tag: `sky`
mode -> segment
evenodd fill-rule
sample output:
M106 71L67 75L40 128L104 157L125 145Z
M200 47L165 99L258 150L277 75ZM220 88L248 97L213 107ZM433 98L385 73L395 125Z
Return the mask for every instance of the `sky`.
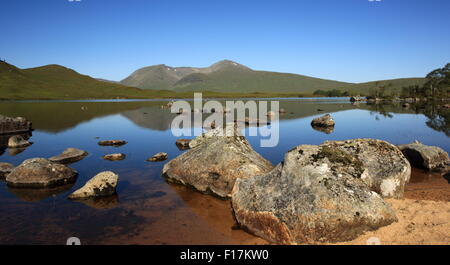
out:
M121 80L140 67L158 64L178 66L206 67L220 60L229 59L258 70L294 73L348 82L358 82L407 77L422 77L432 70L441 67L450 62L450 1L446 0L282 0L270 1L256 0L74 0L0 0L0 57L21 68L27 68L50 64L59 64L94 77L112 80Z

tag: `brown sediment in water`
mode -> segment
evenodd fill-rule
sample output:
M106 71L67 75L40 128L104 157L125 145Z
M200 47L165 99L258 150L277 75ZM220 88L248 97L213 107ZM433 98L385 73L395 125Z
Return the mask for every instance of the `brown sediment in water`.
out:
M143 225L137 234L111 238L105 238L102 243L107 244L185 244L208 244L214 245L223 244L268 244L265 240L256 237L242 230L236 230L235 225L235 220L232 214L231 204L229 200L223 200L210 196L202 194L187 187L175 184L166 184L168 188L160 187L165 196L157 196L141 202L139 208L149 208L151 204L158 205L158 207L165 210L159 211L136 210L136 214L153 221ZM178 198L178 202L173 200L174 196Z

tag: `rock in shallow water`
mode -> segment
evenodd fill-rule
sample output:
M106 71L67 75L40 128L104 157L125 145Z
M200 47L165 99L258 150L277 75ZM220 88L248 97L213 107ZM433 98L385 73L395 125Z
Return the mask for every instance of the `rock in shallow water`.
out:
M32 143L28 141L21 136L19 135L14 135L16 136L11 136L8 141L8 148L21 148L30 146Z
M167 160L168 158L168 154L163 152L159 152L161 153L158 153L147 159L147 161L151 162L155 162Z
M127 144L127 142L122 140L106 140L98 142L99 145L104 146L121 146Z
M105 171L98 174L91 179L81 188L77 190L70 195L69 194L69 199L83 199L87 198L108 196L112 195L116 193L116 188L119 176L113 172L109 171Z
M447 152L440 148L435 146L428 146L416 141L416 142L408 144L400 145L399 146L400 149L414 167L423 168L430 170L442 170L446 168L450 163L449 156Z
M75 182L78 174L75 170L59 163L55 163L43 158L34 158L23 161L24 162L13 170L6 178L8 186L22 188L47 188L59 186Z
M320 117L316 118L312 120L311 125L314 127L332 127L335 125L335 121L332 118L330 114L327 114Z
M108 154L104 156L103 155L103 159L107 160L114 161L124 160L126 157L126 155L121 153L117 153L115 154Z
M255 152L245 138L241 135L236 126L228 124L225 129L219 128L210 131L196 138L189 143L191 149L165 164L163 170L163 176L170 181L191 186L202 192L211 193L220 197L226 198L231 196L231 191L237 178L247 178L252 176L269 172L273 167L271 163Z
M375 192L371 191L367 185L355 175L360 174L358 169L350 164L340 165L340 169L348 168L345 170L336 170L332 164L326 162L327 159L321 158L321 147L303 145L293 149L285 155L284 161L269 173L244 179L237 179L232 194L232 204L236 218L239 224L251 232L271 242L282 244L329 242L346 241L356 237L365 231L376 229L396 221L396 215L387 203Z
M14 168L14 166L12 164L0 162L0 179L2 179L6 178L6 177Z
M0 134L9 134L22 132L26 132L32 130L32 126L31 122L30 122L24 118L21 117L13 118L0 115Z
M89 154L85 151L75 148L68 148L65 150L59 155L49 158L50 161L63 164L67 164L76 162L81 160L86 156Z
M181 150L186 150L190 148L189 145L189 144L191 140L187 139L177 139L176 142L176 146Z

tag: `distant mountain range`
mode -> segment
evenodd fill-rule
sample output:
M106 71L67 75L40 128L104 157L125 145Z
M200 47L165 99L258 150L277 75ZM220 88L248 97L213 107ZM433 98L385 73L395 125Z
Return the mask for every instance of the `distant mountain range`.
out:
M181 98L192 97L192 91L204 92L205 97L231 97L260 96L265 97L310 95L317 89L325 90L338 89L355 93L367 94L367 92L376 87L386 86L386 90L399 90L402 86L419 85L424 82L425 78L409 78L379 81L355 84L317 78L301 75L253 70L245 66L229 60L224 60L205 68L185 67L172 67L164 65L157 65L139 69L123 80L119 82L102 79L96 79L59 65L49 65L33 68L21 69L0 60L0 99L87 99L136 98Z
M377 86L384 86L389 89L393 89L397 90L404 86L419 85L424 82L424 78L407 78L360 83L349 83L317 78L295 74L253 70L246 66L229 60L222 60L206 68L184 67L173 67L162 64L142 68L135 71L131 75L120 82L122 84L128 86L137 87L143 89L160 89L176 91L204 91L227 92L240 92L244 93L259 92L284 93L311 93L318 89L325 90L338 89L363 93Z

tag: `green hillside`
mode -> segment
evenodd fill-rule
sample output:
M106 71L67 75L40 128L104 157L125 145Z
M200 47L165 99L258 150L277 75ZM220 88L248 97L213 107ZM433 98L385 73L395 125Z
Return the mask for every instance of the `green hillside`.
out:
M398 92L403 86L420 85L424 82L424 78L408 78L378 81L356 84L316 78L302 75L264 71L255 71L245 66L229 60L224 60L205 68L183 67L172 67L164 65L159 65L142 68L136 71L120 82L124 85L138 87L144 89L165 89L180 92L205 91L235 93L292 93L311 94L317 90L327 90L338 89L344 91L348 91L354 94L368 94L372 90L383 87L387 90Z
M25 69L20 69L14 66L4 62L0 62L0 99L76 99L99 98L143 98L155 96L158 91L146 91L132 87L127 87L123 85L100 81L85 75L81 75L73 70L57 65L49 65L40 67Z
M413 86L416 85L421 86L425 83L426 79L424 78L401 78L399 79L385 80L354 84L347 87L346 86L346 90L364 95L368 95L378 88L378 89L382 88L388 93L394 92L399 93L403 87Z

